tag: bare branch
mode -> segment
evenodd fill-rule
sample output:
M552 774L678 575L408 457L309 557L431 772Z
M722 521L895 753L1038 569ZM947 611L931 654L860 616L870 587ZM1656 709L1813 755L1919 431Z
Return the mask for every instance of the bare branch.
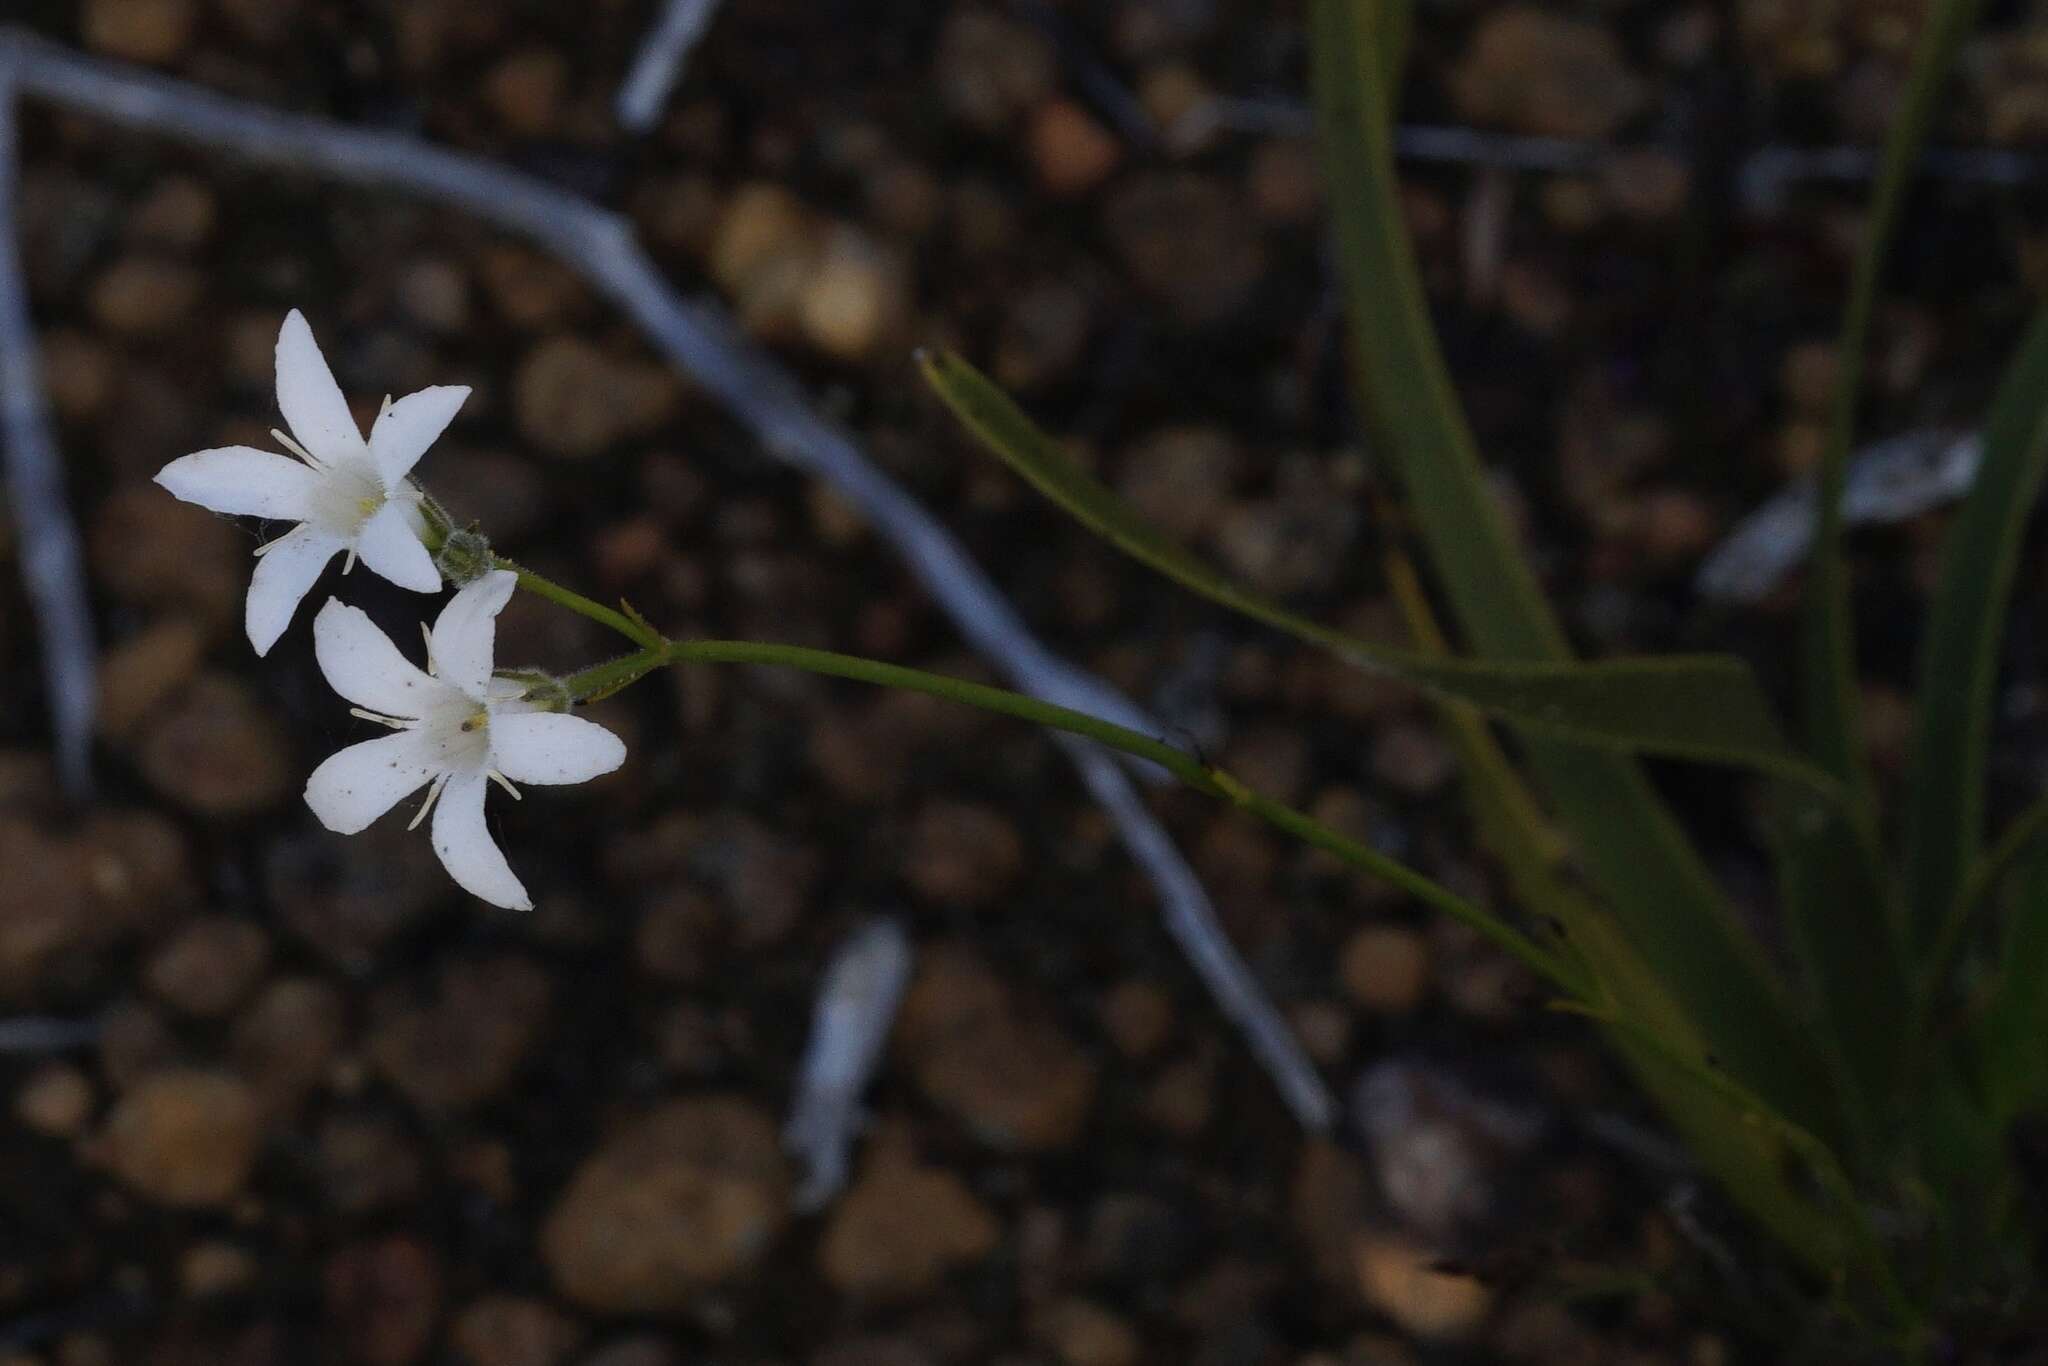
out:
M0 448L4 448L6 489L19 535L18 551L24 584L37 623L59 780L73 799L85 798L91 787L90 754L96 687L93 629L78 533L66 497L62 469L47 404L20 253L15 197L18 181L15 84L12 65L0 51Z
M666 8L644 44L615 100L615 112L622 127L639 134L654 128L689 56L717 12L720 0L667 0Z
M847 937L836 949L822 979L789 1120L784 1129L784 1146L807 1165L806 1177L792 1198L799 1211L814 1211L829 1203L843 1187L850 1168L850 1154L862 1119L860 1100L880 1060L910 976L911 946L899 922L885 919L871 922Z

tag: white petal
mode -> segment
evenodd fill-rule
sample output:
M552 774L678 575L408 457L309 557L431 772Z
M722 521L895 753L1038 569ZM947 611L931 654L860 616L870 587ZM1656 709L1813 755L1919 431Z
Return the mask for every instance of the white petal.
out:
M305 464L285 456L248 447L235 446L201 451L170 462L155 476L155 481L180 499L219 513L303 522L310 514L310 501L319 477Z
M281 329L276 348L277 402L286 422L299 443L322 461L337 461L364 454L366 447L354 418L302 314L296 308L289 313Z
M330 598L316 617L313 629L316 659L329 684L343 698L360 707L394 718L420 718L442 706L460 705L461 700L452 688L422 671L403 656L386 634L361 610Z
M362 561L369 569L399 586L418 592L435 592L441 587L441 576L413 524L411 503L399 500L389 500L368 518L357 532L355 547Z
M519 712L493 714L489 725L493 766L514 783L567 784L584 782L619 768L627 755L623 742L609 730L581 717L561 713Z
M264 656L287 627L299 603L335 553L343 547L341 539L303 525L272 544L256 563L245 606L245 629L257 655Z
M517 585L517 575L510 571L498 570L485 574L455 594L437 618L431 636L432 665L437 676L482 701L494 663L495 620Z
M313 771L303 792L307 803L325 827L339 834L358 834L402 799L428 782L436 773L432 748L420 731L403 731L350 746L329 757Z
M467 386L435 386L401 397L378 415L369 437L369 449L387 490L393 490L450 423L471 392Z
M475 771L451 777L443 791L432 814L432 845L452 878L467 891L484 900L507 909L532 910L527 893L491 837L485 824L484 803L489 781L484 771Z

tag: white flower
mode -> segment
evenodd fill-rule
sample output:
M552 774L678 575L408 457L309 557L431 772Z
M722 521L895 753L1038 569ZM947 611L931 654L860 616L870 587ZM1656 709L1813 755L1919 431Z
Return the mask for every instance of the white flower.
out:
M172 461L155 480L177 497L217 512L299 523L290 532L260 548L244 611L247 634L258 655L268 652L325 566L336 552L347 551L346 571L358 557L375 573L419 593L439 590L442 578L421 540L420 490L406 476L446 427L471 392L465 386L436 386L385 403L366 443L300 311L286 317L276 347L276 399L291 434L272 432L298 459L242 446L206 450Z
M310 775L304 797L323 825L340 834L356 834L422 785L432 786L412 825L433 809L432 844L450 874L466 891L509 909L532 909L528 895L485 828L486 787L495 779L518 798L513 783L560 784L583 782L618 768L627 753L621 740L601 726L573 715L539 710L519 700L525 685L492 679L496 617L516 586L516 574L501 570L490 572L452 596L428 635L428 672L412 665L361 610L330 599L314 620L315 656L331 687L355 705L355 714L391 727L395 734L353 745L329 757Z

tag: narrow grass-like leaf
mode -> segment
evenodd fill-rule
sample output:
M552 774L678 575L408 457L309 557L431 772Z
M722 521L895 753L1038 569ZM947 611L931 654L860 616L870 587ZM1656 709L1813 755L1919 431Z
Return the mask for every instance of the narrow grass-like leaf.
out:
M1612 1032L1625 1053L1661 1064L1674 1082L1712 1098L1800 1161L1828 1198L1825 1210L1795 1193L1792 1184L1781 1176L1772 1186L1734 1189L1735 1197L1806 1263L1839 1279L1853 1261L1877 1289L1897 1327L1911 1327L1919 1317L1899 1283L1862 1200L1833 1149L1731 1076L1717 1059L1672 1047L1664 1038L1615 1013L1560 1002L1558 1009L1598 1020Z
M1732 1103L1725 1090L1703 1086L1671 1057L1706 1057L1706 1050L1676 1001L1637 955L1608 914L1569 881L1562 847L1488 726L1473 709L1444 701L1437 710L1459 756L1467 798L1483 844L1499 859L1511 889L1528 914L1553 923L1565 951L1585 968L1593 985L1593 995L1604 1018L1631 1022L1633 1030L1608 1030L1617 1052L1690 1149L1744 1208L1817 1274L1837 1273L1848 1239L1837 1218L1799 1193L1787 1179L1784 1141L1752 1120L1753 1105ZM1420 650L1436 655L1448 648L1418 581L1404 558L1394 554L1388 561L1389 583ZM1662 1045L1653 1049L1637 1035L1647 1035Z
M1440 696L1468 704L1532 732L1623 752L1640 752L1744 767L1826 785L1827 779L1790 749L1750 668L1728 656L1645 658L1591 663L1557 662L1500 663L1433 659L1356 639L1300 616L1222 574L1143 519L1127 502L1080 467L1003 392L958 355L940 351L921 358L928 381L969 430L1023 478L1093 531L1138 560L1204 597L1325 649L1366 670L1388 674Z
M1879 1170L1902 1120L1901 1077L1908 1063L1913 991L1900 951L1892 890L1877 859L1844 812L1787 787L1776 794L1780 809L1775 825L1782 913L1789 940L1810 989L1820 1038L1840 1086L1849 1150L1860 1171Z
M2048 1106L2048 849L2036 844L2034 854L2020 861L2011 895L2006 898L2003 946L1988 1004L1978 1016L1974 1035L1987 1103L2002 1124L2023 1113Z
M1938 96L1965 37L1982 8L1982 0L1933 0L1880 162L1879 173L1856 262L1837 354L1838 367L1828 439L1820 462L1811 571L1806 596L1803 684L1808 743L1825 768L1851 786L1854 803L1868 814L1875 806L1859 725L1858 685L1846 570L1841 545L1843 483L1861 395L1861 382L1883 266L1937 107Z
M1355 391L1406 494L1406 506L1425 540L1432 566L1472 652L1484 661L1569 661L1565 639L1495 503L1440 353L1403 217L1393 155L1385 6L1366 0L1313 0L1310 10L1313 79L1351 340ZM1634 946L1730 1072L1815 1133L1837 1136L1841 1126L1825 1069L1758 945L1739 923L1664 803L1633 762L1576 746L1532 739L1525 748L1529 764L1600 892Z
M2024 531L2048 472L2048 311L2038 316L2001 383L1987 422L1983 462L1969 497L1947 535L1942 570L1920 662L1916 717L1908 774L1905 879L1914 941L1924 946L1935 939L1981 848L1985 816L1985 778L2000 638L2007 616Z

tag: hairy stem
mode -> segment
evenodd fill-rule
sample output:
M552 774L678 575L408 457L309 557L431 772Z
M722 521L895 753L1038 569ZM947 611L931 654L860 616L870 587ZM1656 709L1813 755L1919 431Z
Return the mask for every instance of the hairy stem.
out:
M606 626L643 648L658 648L664 643L660 633L622 613L564 587L515 562L494 553L491 558L497 568L514 572L521 588Z

